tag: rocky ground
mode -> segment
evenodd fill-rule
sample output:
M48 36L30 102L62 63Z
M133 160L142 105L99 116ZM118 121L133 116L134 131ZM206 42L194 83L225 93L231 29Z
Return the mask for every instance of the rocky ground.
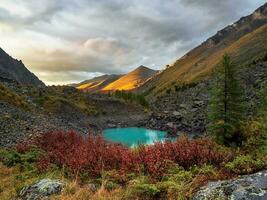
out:
M88 119L89 120L92 127L97 127L101 129L120 127L127 127L138 126L139 123L147 120L149 116L149 112L145 112L143 107L138 105L134 105L130 103L127 103L123 101L115 99L111 97L107 97L106 95L88 95L89 101L94 103L101 111L101 114L96 116L89 116Z
M202 188L196 194L193 199L194 200L250 200L266 200L267 198L267 170L250 175L242 176L236 179L225 181L210 182L210 183Z
M9 105L10 104L4 102L0 102L0 146L11 146L16 143L22 139L28 139L37 135L43 133L56 130L77 130L83 133L86 131L85 128L80 127L77 123L72 123L58 117L53 116L49 116L39 113L33 113L29 111L22 110L13 106Z
M141 126L145 126L149 128L164 130L168 130L169 132L188 133L195 135L200 135L206 132L208 103L210 98L210 92L213 79L208 79L188 86L183 88L173 88L151 102L153 112L147 121L140 123ZM258 102L258 92L262 84L267 81L267 62L262 62L264 63L252 64L244 68L240 72L240 78L246 92L245 96L246 106L246 115L250 115L256 111L255 108Z
M0 146L11 146L23 139L26 140L39 134L59 130L74 130L83 134L94 133L100 133L102 129L118 127L137 126L137 124L147 118L147 113L145 113L143 108L139 106L126 103L107 96L91 95L87 95L87 101L97 109L97 114L86 114L70 106L63 104L56 113L47 113L45 107L40 107L34 104L31 94L29 95L31 87L21 87L13 83L4 82L5 86L17 94L24 97L31 108L29 111L15 106L3 101L0 101ZM46 89L40 88L41 92Z

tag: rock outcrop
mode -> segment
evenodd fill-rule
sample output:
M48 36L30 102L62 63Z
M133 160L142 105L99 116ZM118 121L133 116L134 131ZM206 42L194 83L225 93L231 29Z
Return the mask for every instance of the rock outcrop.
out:
M267 170L254 174L250 175L242 176L236 179L225 181L211 182L207 185L200 189L193 198L193 200L266 200L267 198Z
M33 73L28 70L22 62L22 61L17 60L8 55L4 50L0 48L0 80L8 81L13 80L21 84L33 85L38 86L44 86L44 83L37 78Z
M63 188L64 184L62 182L49 179L42 179L42 180L35 184L24 188L20 191L19 196L17 200L38 200L43 199L50 196L50 195L59 194Z

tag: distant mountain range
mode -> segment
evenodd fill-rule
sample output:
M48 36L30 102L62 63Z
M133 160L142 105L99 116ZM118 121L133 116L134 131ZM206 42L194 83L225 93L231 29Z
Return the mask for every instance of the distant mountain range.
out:
M267 2L250 15L242 18L235 23L219 31L213 36L192 50L160 72L152 70L146 67L142 66L127 74L122 76L111 75L107 75L95 78L78 85L78 89L90 91L130 90L135 90L136 92L143 93L153 96L157 95L172 87L173 85L190 83L196 81L204 79L210 76L214 68L220 61L224 53L227 52L238 65L243 65L267 52Z
M15 81L21 84L33 85L38 86L43 86L45 85L42 81L38 79L38 77L28 70L22 62L15 59L8 55L4 50L0 48L0 79Z
M110 75L104 75L87 80L82 82L78 84L74 84L71 86L73 86L84 91L89 92L93 92L100 91L108 85L117 80L124 75L118 75L112 74Z
M101 76L88 80L82 82L78 84L72 84L72 86L85 91L88 92L95 92L100 91L104 92L118 90L133 90L137 88L150 78L155 75L158 71L150 69L144 66L139 66L139 67L127 74L123 75L105 75Z

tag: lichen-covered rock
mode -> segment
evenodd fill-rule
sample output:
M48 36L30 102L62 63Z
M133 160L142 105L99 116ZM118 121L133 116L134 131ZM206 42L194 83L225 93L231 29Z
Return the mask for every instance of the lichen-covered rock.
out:
M250 175L242 176L236 179L225 181L211 182L207 185L200 189L193 198L193 200L266 200L267 198L267 170L254 174Z
M42 180L35 184L30 186L25 187L20 191L18 200L39 200L54 194L59 194L61 191L64 185L62 182L57 181L49 179L42 179Z

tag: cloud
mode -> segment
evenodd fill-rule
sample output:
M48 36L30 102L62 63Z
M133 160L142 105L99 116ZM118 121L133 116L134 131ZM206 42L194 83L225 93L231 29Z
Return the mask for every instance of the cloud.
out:
M73 1L65 0L29 0L25 1L19 0L0 0L0 46L16 58L21 60L35 73L47 83L61 83L73 81L78 81L99 73L125 73L140 65L145 65L159 70L176 59L223 27L250 13L266 1L262 0L211 0L170 0L163 3L162 0L132 0L128 1L122 0L77 0Z

